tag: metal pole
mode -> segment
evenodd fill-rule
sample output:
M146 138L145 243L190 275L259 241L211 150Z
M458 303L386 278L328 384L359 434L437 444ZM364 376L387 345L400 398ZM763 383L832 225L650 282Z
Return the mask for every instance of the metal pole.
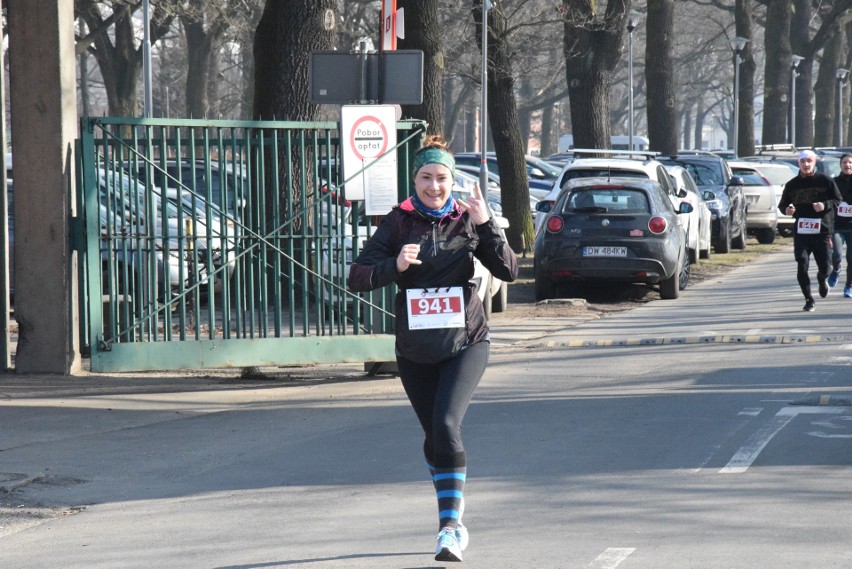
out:
M484 199L487 195L488 183L487 154L488 119L487 102L487 88L488 66L487 52L488 36L488 30L487 15L492 6L490 0L483 0L482 13L482 37L481 41L482 45L481 93L480 134L480 148L481 162L479 176L480 190Z
M152 110L151 49L150 24L150 4L149 0L143 0L143 54L144 88L144 117L152 117Z
M738 155L738 136L739 118L738 114L739 112L738 108L739 92L739 68L741 61L739 52L735 52L735 79L734 88L733 111L733 141L732 148L735 155Z
M837 80L838 89L837 102L837 123L836 146L844 146L843 127L843 110L844 106L843 95L843 90L849 70L842 68L838 68L836 71L835 76Z
M634 136L634 99L633 58L633 26L629 26L628 51L628 73L629 77L628 114L628 128L629 150L632 151L634 150L633 140Z
M798 75L794 67L792 71L791 88L791 112L790 135L790 143L795 147L796 133L796 83L796 78Z
M842 114L842 105L843 81L838 78L838 89L837 112L837 123L836 146L842 146L842 127L843 123Z
M801 56L793 54L791 57L791 77L790 100L790 123L789 127L790 139L789 141L791 145L796 146L796 79L799 75L797 72L797 67L804 58Z

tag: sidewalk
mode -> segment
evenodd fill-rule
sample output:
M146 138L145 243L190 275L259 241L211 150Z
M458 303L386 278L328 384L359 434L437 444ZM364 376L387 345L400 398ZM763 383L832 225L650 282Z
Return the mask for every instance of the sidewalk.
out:
M518 348L553 348L598 346L715 343L763 343L836 342L852 341L852 329L849 324L852 313L852 300L842 296L842 282L832 289L825 300L816 296L816 311L810 313L802 311L804 300L796 280L796 265L789 250L764 255L755 262L735 269L724 275L689 286L677 300L660 300L637 306L633 309L602 316L571 319L549 318L521 318L500 322L491 328L495 349ZM817 294L816 269L811 267L813 293Z

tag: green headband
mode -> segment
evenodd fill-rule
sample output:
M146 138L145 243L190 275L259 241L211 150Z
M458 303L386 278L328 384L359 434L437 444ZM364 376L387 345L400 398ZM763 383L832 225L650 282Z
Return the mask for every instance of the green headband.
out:
M440 164L446 166L455 178L455 162L451 153L441 149L428 147L418 151L414 156L412 177L415 177L420 168L427 164L434 163Z

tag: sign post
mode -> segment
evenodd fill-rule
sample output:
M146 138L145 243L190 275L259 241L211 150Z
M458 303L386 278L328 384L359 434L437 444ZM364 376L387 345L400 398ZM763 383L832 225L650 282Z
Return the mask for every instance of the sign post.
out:
M341 109L341 149L343 178L346 182L344 190L344 194L347 200L365 200L365 215L383 215L389 212L398 200L397 165L396 151L391 151L396 145L396 108L392 105L344 105Z

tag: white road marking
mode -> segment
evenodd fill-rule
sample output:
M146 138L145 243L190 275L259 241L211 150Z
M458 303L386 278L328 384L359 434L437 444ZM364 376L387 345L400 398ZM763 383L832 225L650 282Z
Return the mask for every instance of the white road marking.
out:
M588 569L615 569L619 565L630 555L635 551L635 548L607 548L604 552L595 559L592 563L588 565Z
M730 460L726 466L719 471L720 474L743 473L751 466L760 453L778 432L798 415L803 413L824 414L830 414L843 413L844 409L829 407L805 406L792 406L782 408L767 425L757 430Z
M836 417L825 421L816 421L811 424L828 429L844 429L848 430L849 424L844 425L839 423L841 421L852 421L852 416L845 415L847 416ZM820 438L839 439L852 439L852 434L833 433L829 433L822 431L810 431L808 435Z
M763 329L761 328L754 328L746 331L745 335L759 335L760 333Z
M748 416L756 417L762 412L763 408L757 407L750 408L745 408L737 414L743 417L743 415Z

